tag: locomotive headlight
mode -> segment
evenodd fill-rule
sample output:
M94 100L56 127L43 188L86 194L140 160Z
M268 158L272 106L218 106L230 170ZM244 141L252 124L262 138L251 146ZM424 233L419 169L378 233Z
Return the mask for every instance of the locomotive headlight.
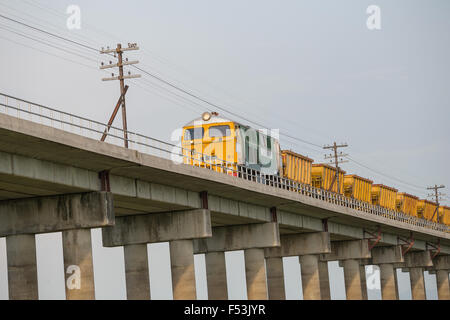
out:
M208 112L206 112L202 114L202 117L203 121L209 121L211 118L211 114Z

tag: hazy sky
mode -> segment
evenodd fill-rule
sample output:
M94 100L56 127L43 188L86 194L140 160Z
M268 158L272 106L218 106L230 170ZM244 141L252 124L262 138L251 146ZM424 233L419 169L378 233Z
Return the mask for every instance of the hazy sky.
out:
M288 134L318 145L346 141L349 145L346 151L359 163L351 162L343 165L344 170L425 198L428 185L441 184L450 186L450 175L447 164L450 154L449 137L450 53L450 4L447 0L349 1L264 1L260 0L194 1L98 1L32 0L12 1L0 0L0 14L7 16L98 48L136 41L142 50L127 56L139 59L142 68L246 117ZM118 97L118 83L99 81L106 75L97 69L103 56L40 34L0 18L0 91L100 121L106 122ZM145 74L142 78L131 82L127 98L128 129L168 141L172 132L210 108L165 87ZM123 250L101 248L99 229L93 232L97 298L124 298ZM60 234L38 236L37 242L41 298L62 298L64 290ZM168 248L167 244L150 245L150 268L153 297L171 298ZM229 280L230 295L235 298L245 297L242 252L226 255L237 270ZM300 298L301 291L297 259L284 259L288 279L299 278L287 284L288 298ZM323 149L281 138L282 146L322 161ZM66 26L66 8L74 3L81 8L81 30L68 30ZM333 263L330 267L334 298L344 298L342 270ZM368 5L377 5L381 10L381 30L369 30L366 25ZM7 298L4 240L0 238L0 298ZM4 28L37 38L90 58L86 59L44 45L12 33ZM200 255L196 260L199 284L199 297L205 297L204 260ZM402 297L410 296L407 274L400 274ZM434 276L427 277L428 296L436 298ZM379 298L379 290L370 290L371 298ZM448 197L442 202L450 205Z

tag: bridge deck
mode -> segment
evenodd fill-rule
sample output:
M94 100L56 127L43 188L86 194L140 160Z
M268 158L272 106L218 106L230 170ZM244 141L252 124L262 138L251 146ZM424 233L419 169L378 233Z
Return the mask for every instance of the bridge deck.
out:
M435 243L437 238L441 238L441 247L450 246L450 233L444 232L389 219L385 217L335 204L287 190L237 178L205 169L182 164L176 164L170 160L110 144L58 129L0 113L0 172L0 198L5 199L95 190L99 190L99 181L95 174L108 169L116 182L121 179L125 179L129 185L123 184L123 188L145 193L145 184L142 191L136 181L140 181L175 187L171 192L182 192L186 200L173 202L167 201L146 201L134 198L129 190L114 191L117 214L133 214L147 212L159 212L167 210L178 210L199 206L198 192L207 190L212 198L216 197L221 204L227 199L265 208L265 214L260 216L233 216L213 209L213 221L216 225L225 224L235 224L246 221L266 221L268 217L268 209L276 206L278 211L291 215L299 215L316 219L330 218L330 222L350 227L363 228L373 231L379 224L384 232L409 238L410 231L414 232L415 238ZM54 181L63 178L57 177L39 177L47 171L29 163L30 159L37 159L53 163L56 167L52 169L53 175L69 175L64 167L72 168L71 179L87 179L88 182L77 187L75 182L72 186ZM282 232L299 230L299 226L280 221ZM91 173L77 175L73 173L74 168L86 169ZM29 171L26 175L18 176L12 172L19 169ZM21 162L7 160L14 155L22 156ZM9 168L15 164L22 163L22 168Z

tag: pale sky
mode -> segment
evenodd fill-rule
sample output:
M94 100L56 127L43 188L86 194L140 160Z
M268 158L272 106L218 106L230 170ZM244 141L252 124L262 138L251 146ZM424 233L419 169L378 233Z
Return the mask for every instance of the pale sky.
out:
M362 166L354 162L343 164L344 170L422 197L428 194L426 187L436 184L450 185L450 175L447 164L450 155L449 138L450 57L450 3L446 0L350 1L274 0L180 1L103 1L29 0L13 1L0 0L0 14L98 48L136 41L142 50L127 55L140 61L140 67L234 112L282 132L319 145L335 142L348 142L347 153ZM97 69L104 56L62 42L0 18L0 92L16 96L99 121L106 122L118 97L118 83L99 81L106 75ZM142 79L131 81L127 99L129 129L152 137L169 140L172 132L211 108L179 93L145 75ZM125 298L123 250L101 248L100 230L93 230L93 243L97 298ZM64 298L64 287L60 233L37 237L38 264L41 298ZM149 245L152 293L155 298L171 298L168 244ZM245 298L242 252L227 254L230 271L229 290L231 298ZM301 298L300 273L297 259L285 259L288 298ZM323 162L323 150L297 141L293 143L282 136L281 146L314 158L316 162ZM345 298L342 270L333 263L330 267L333 298ZM0 239L0 299L7 299L5 239ZM81 30L68 30L66 8L73 3L81 8ZM377 5L381 10L381 30L369 30L366 25L368 5ZM199 298L206 297L204 258L199 255L196 259ZM6 28L89 57L85 59L44 45L10 32ZM408 275L403 273L399 277L402 298L410 297ZM436 298L435 278L427 275L428 297ZM369 290L370 298L379 299L379 290ZM448 195L442 203L449 205Z

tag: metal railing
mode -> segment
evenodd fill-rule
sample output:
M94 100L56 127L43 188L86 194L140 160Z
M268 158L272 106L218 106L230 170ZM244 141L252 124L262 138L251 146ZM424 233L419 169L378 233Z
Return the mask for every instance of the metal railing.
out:
M144 153L203 168L227 175L280 189L296 192L303 195L337 205L353 209L387 219L443 232L450 232L449 226L378 206L305 184L299 183L291 179L270 175L266 175L259 171L222 160L212 156L199 153L175 144L128 131L128 140L129 148ZM78 116L52 108L0 93L0 112L16 117L52 127L93 139L99 140L106 131L108 143L120 146L124 146L124 133L122 129L112 126L108 128L107 124Z

